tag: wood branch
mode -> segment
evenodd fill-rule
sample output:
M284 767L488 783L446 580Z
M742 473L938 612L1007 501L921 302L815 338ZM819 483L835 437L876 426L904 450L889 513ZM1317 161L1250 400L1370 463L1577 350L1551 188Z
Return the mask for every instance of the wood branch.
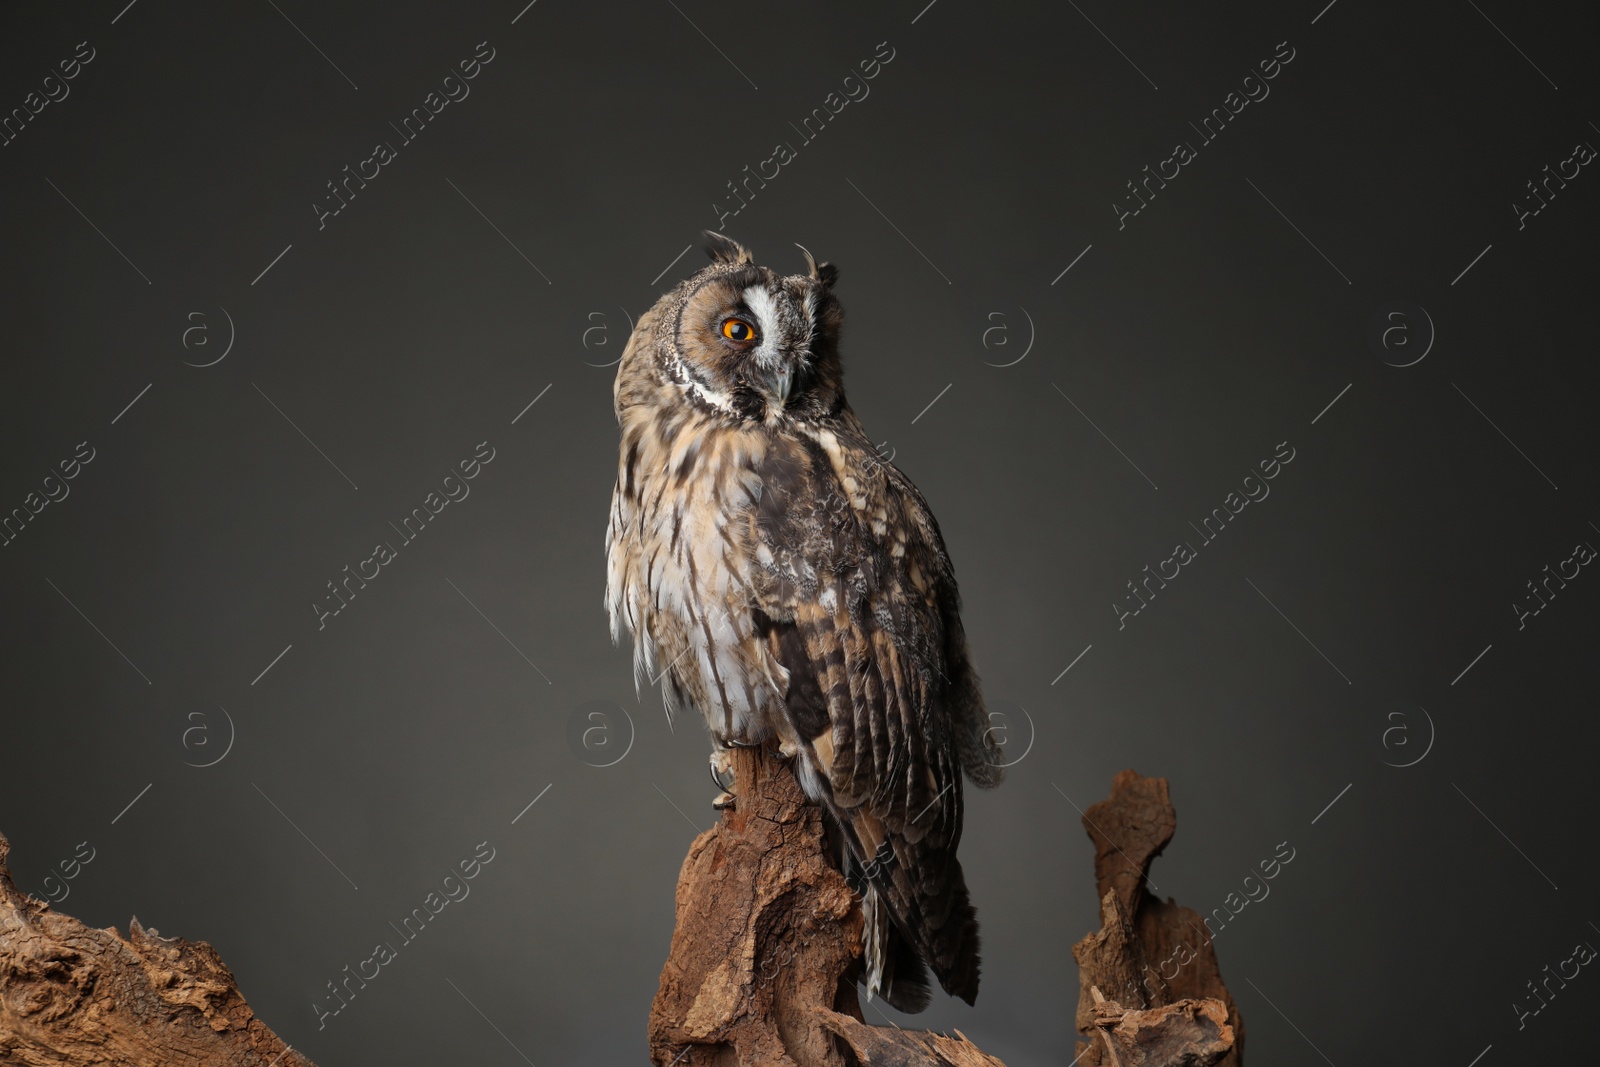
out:
M113 928L93 929L17 889L6 866L10 843L0 834L0 1062L31 1067L73 1067L114 1064L124 1067L268 1067L314 1067L311 1061L286 1046L253 1012L239 991L233 975L210 944L161 937L132 918L126 939Z
M1115 776L1110 797L1085 811L1082 822L1095 848L1095 875L1101 902L1102 929L1081 939L1072 951L1080 967L1080 993L1075 1022L1080 1033L1091 1035L1077 1062L1088 1067L1241 1067L1245 1031L1238 1009L1222 981L1209 931L1195 911L1151 895L1146 887L1150 865L1176 832L1176 816L1165 779L1144 777L1126 769Z
M734 750L737 802L713 828L696 837L681 870L676 897L676 926L649 1020L648 1037L651 1059L659 1067L774 1065L798 1067L1004 1067L957 1033L956 1037L865 1024L854 984L863 947L860 902L832 861L819 809L805 798L787 765L762 748Z

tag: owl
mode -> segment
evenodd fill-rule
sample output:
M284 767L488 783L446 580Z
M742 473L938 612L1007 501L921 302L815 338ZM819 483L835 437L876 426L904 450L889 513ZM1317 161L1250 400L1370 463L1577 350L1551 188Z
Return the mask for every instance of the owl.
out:
M876 450L844 395L839 351L842 309L833 291L838 270L802 249L808 273L785 276L754 263L750 251L720 233L706 232L711 265L681 282L640 318L620 361L613 392L621 452L607 531L607 608L614 640L631 631L635 680L659 681L668 713L696 708L709 727L719 807L737 802L729 752L734 746L771 745L788 762L807 797L822 808L846 876L862 898L865 990L908 1012L926 1007L930 967L945 992L974 1003L980 973L978 925L956 853L963 825L963 774L981 787L996 786L1003 774L960 618L957 585L939 528L918 488Z

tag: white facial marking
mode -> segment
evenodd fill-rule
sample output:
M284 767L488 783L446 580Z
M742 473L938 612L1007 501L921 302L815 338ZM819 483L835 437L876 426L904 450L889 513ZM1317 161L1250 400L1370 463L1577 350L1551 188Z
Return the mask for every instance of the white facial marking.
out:
M758 365L769 368L777 364L779 333L778 326L778 312L772 296L763 286L751 286L742 292L745 302L757 318L761 339L754 355Z
M686 394L696 396L724 413L732 413L733 409L731 398L724 393L704 385L694 379L680 360L675 357L668 366L668 380Z

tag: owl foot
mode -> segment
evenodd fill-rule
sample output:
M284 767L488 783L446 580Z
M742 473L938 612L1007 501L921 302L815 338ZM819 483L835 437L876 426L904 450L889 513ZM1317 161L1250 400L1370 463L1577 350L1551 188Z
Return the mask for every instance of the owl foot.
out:
M721 811L734 809L736 804L736 799L733 794L725 791L720 793L714 798L712 806L716 810Z
M791 761L800 753L800 747L798 742L787 739L780 742L777 752L778 758L786 762Z

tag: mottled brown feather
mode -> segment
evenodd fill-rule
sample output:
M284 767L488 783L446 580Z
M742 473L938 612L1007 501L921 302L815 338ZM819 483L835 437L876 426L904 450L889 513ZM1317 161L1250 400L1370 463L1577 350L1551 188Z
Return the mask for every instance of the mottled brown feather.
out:
M754 263L745 248L721 237L710 244L714 264L674 288L641 318L619 365L614 397L623 439L607 539L608 603L614 634L634 633L636 679L659 676L669 711L687 704L701 711L719 742L781 739L795 750L801 785L835 820L858 875L883 898L896 937L924 959L948 992L972 1001L979 975L977 923L955 853L962 831L962 777L990 786L1001 777L959 617L959 597L946 547L924 498L902 472L879 456L844 397L837 348L842 313L831 289L836 271L807 257L808 275L784 277ZM920 1007L913 959L890 944L888 964L908 985L897 1002ZM761 322L761 337L747 346L728 342L717 327L730 316Z

